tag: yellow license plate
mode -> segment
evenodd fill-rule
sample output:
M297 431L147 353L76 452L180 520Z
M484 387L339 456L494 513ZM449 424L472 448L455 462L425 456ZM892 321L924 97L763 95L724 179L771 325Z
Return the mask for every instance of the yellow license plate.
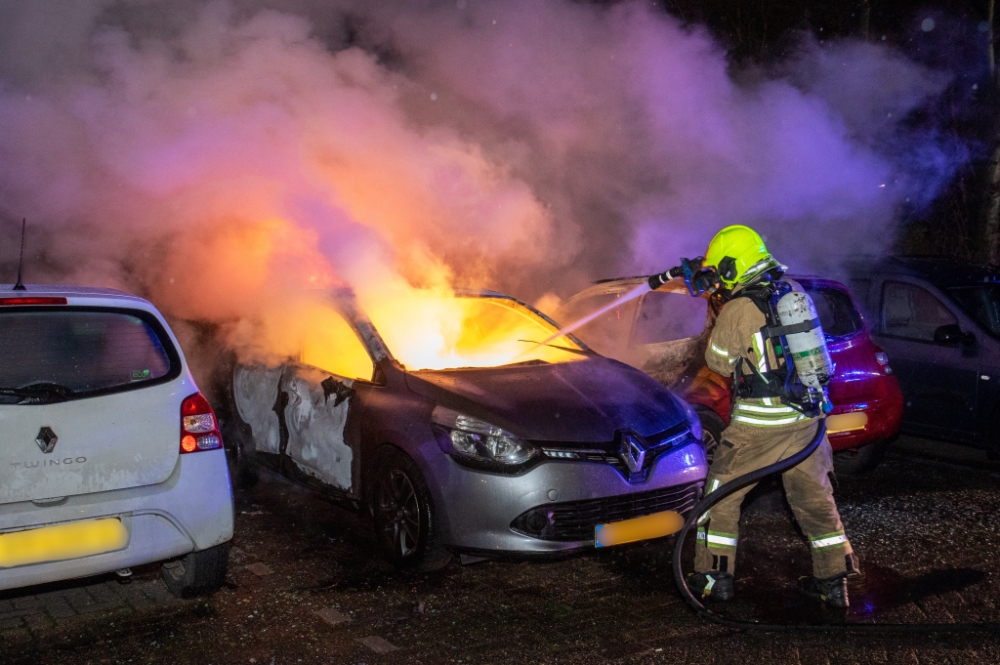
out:
M599 525L595 526L595 545L599 548L666 536L680 531L684 524L684 519L680 514L674 511L665 511L657 513L613 523Z
M128 542L128 531L119 518L104 518L56 525L21 531L0 534L0 567L6 568L37 563L70 559L104 553L124 548Z
M868 420L867 414L863 412L850 412L841 414L832 415L826 417L827 433L832 434L843 432L862 430L866 427Z

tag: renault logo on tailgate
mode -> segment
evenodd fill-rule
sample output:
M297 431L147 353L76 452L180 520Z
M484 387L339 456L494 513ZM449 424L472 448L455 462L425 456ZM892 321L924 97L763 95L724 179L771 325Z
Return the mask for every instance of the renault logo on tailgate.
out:
M35 440L39 447L43 453L50 453L53 451L58 440L58 437L51 428L47 426L42 426Z

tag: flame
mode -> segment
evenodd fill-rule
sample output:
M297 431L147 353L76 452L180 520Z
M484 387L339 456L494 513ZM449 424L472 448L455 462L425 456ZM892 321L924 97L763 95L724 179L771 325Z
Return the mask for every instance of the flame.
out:
M287 294L291 299L281 307L267 308L268 316L249 324L241 320L231 338L242 339L242 358L274 366L292 360L347 378L369 380L373 375L373 359L345 316L353 309L372 322L394 359L411 371L495 366L536 361L551 363L571 362L583 358L580 346L567 337L550 346L538 346L558 328L528 306L500 294L480 296L457 293L444 283L425 288L414 287L397 275L389 273L380 280L370 280L361 290L338 287L312 290L306 297ZM311 273L302 277L309 283L322 281L322 274Z
M468 297L429 289L413 291L406 299L383 299L371 304L366 311L395 358L409 369L444 369L464 367L489 367L534 360L552 363L573 361L581 358L580 347L568 339L555 346L536 347L538 343L558 329L529 308L511 299L500 297Z

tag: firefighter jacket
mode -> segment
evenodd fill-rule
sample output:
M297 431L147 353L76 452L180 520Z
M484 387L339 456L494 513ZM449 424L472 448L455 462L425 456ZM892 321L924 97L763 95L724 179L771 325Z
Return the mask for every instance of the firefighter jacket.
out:
M755 367L761 374L784 366L784 358L776 356L771 341L764 338L760 330L768 323L766 317L749 298L733 297L723 308L716 321L706 352L706 361L709 368L724 376L733 376L739 357L743 358L742 373L748 377ZM779 427L809 419L801 411L782 403L779 397L745 398L736 397L733 408L731 421L758 427Z

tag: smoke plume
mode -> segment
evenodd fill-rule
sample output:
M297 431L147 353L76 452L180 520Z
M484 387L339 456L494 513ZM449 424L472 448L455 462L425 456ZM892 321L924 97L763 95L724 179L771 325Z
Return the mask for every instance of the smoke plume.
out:
M603 6L565 0L461 0L450 2L109 0L19 0L0 7L0 179L4 273L13 275L20 218L29 218L27 279L112 286L143 294L175 321L209 321L229 345L246 353L282 353L315 286L350 285L373 312L424 302L458 284L496 288L535 303L547 293L565 297L594 279L664 270L683 256L698 255L717 228L738 222L759 228L780 260L798 270L824 269L836 254L877 252L892 240L893 217L903 200L928 188L890 148L897 121L944 89L948 79L882 46L848 43L820 46L803 36L801 51L773 71L733 71L711 37L639 1ZM939 176L955 165L930 143L922 147Z

